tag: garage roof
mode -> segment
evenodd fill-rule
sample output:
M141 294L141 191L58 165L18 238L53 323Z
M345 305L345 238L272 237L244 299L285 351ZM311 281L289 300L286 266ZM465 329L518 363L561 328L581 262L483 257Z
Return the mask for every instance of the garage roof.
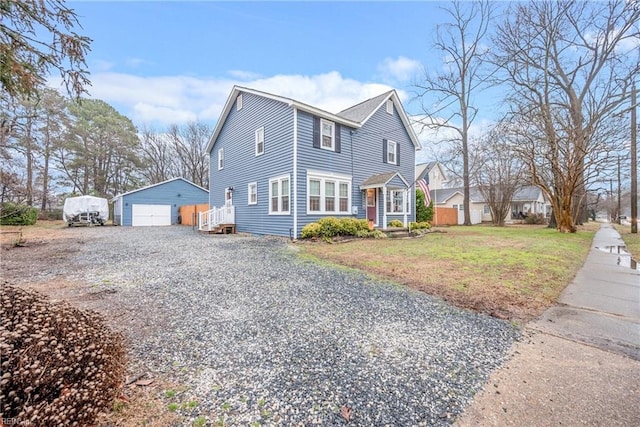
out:
M114 196L111 202L113 202L118 199L124 196L132 194L141 191L158 186L171 182L178 180L181 180L208 193L208 190L186 179L181 177L176 177L178 178L173 178L162 182L150 185L134 190Z

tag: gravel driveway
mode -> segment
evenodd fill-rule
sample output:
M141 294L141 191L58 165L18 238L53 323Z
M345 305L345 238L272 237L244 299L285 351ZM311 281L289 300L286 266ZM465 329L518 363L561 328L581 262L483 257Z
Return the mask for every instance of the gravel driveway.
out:
M451 307L437 299L357 272L308 261L298 255L296 246L286 240L270 237L201 235L187 227L150 228L106 227L67 229L80 251L65 255L70 260L30 278L37 281L60 275L95 286L92 291L127 335L136 365L172 378L189 387L188 394L199 403L188 415L195 417L202 414L227 426L272 425L346 425L340 410L345 406L352 408L349 425L370 426L450 425L495 368L504 362L508 349L520 333L507 322Z

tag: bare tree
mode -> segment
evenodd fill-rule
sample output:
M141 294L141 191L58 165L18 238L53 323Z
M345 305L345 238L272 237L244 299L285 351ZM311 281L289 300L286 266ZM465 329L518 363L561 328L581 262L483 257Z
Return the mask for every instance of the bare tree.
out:
M164 134L158 134L153 130L145 127L142 131L141 136L140 154L143 164L141 174L145 181L152 183L157 183L165 181L178 175L176 164L176 156L175 151L170 139Z
M424 127L437 130L446 129L454 130L456 136L451 141L458 149L462 158L462 171L464 191L464 225L471 225L470 202L469 130L478 112L474 102L474 97L488 81L488 75L485 71L485 59L488 53L488 49L484 42L487 37L493 12L493 3L482 0L470 2L453 1L444 11L450 16L451 22L439 25L436 30L435 48L444 54L445 70L435 73L425 70L423 81L416 85L422 104L422 109L426 117L422 122Z
M201 122L191 122L181 128L176 125L169 126L168 134L171 139L177 156L180 175L190 180L194 183L204 188L208 188L209 163L206 148L211 131L209 126Z
M504 226L506 217L511 213L511 204L514 196L524 183L525 169L522 163L514 153L514 149L519 142L509 137L509 133L505 131L503 123L499 123L492 131L485 136L476 154L478 166L473 175L473 179L491 211L492 223L497 226Z
M620 139L616 133L620 129L614 116L628 95L634 77L640 69L638 48L626 48L627 41L634 45L639 35L638 25L640 12L636 2L618 1L603 2L553 1L533 1L514 4L509 11L506 19L498 28L494 42L499 52L495 59L505 73L505 82L513 88L508 98L511 108L512 129L524 141L519 147L518 154L527 167L533 183L543 190L550 199L559 232L574 232L583 205L586 201L586 189L590 181L597 178L615 157L611 155L621 148L617 143Z

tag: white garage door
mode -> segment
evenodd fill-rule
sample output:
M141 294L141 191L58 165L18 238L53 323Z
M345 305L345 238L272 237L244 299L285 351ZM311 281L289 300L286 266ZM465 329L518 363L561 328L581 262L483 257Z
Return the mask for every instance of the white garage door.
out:
M171 205L159 205L137 204L132 204L132 226L160 226L171 225Z

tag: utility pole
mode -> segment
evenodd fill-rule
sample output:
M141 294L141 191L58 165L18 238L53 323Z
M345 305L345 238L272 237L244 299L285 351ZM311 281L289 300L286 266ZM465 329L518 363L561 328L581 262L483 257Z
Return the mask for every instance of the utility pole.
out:
M638 216L637 207L638 203L637 174L637 132L636 111L637 107L636 102L636 87L634 83L631 89L631 141L630 145L631 153L631 233L637 234L638 226Z
M620 224L621 208L621 158L619 154L617 160L618 161L617 166L618 164L617 173L617 179L618 183L617 188L617 212L618 224Z

